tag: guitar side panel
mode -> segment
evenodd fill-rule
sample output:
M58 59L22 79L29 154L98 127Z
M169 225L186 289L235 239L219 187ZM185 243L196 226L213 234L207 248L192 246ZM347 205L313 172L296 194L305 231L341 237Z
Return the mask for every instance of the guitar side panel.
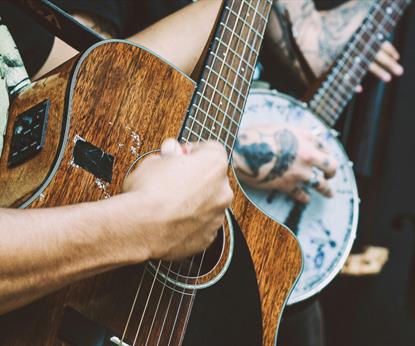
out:
M302 255L300 246L294 234L284 226L274 221L259 210L247 199L237 183L236 177L232 177L231 182L236 195L232 207L235 216L242 230L250 250L257 277L262 308L263 345L268 346L274 345L280 319L287 300L292 289L302 270Z

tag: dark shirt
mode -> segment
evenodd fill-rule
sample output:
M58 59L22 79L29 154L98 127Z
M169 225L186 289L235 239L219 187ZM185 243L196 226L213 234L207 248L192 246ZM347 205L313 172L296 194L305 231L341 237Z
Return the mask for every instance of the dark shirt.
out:
M80 0L52 0L57 6L70 13L84 13L103 20L111 24L116 38L125 38L138 32L164 17L191 3L191 0ZM29 75L34 75L40 68L46 60L52 48L53 42L53 35L44 29L29 16L13 5L8 1L0 1L0 12L3 19L12 35L21 54Z

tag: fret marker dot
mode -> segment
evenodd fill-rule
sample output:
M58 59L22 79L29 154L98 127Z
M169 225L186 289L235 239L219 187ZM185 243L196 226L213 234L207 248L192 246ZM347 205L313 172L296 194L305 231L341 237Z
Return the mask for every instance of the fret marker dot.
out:
M386 9L386 13L390 15L390 13L391 15L393 11L391 7L387 7Z

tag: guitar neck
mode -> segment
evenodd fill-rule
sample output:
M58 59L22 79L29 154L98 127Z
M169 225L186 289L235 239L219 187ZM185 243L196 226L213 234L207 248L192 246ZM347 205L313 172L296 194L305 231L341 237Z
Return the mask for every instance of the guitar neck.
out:
M411 0L375 0L370 9L368 15L362 24L349 41L326 77L322 82L316 92L311 98L308 103L309 107L314 113L322 118L328 125L333 126L336 122L341 113L353 95L355 89L362 81L382 44L392 33L398 21Z
M253 75L255 66L261 45L272 3L272 0L227 0L224 4L219 22L213 39L195 92L181 133L181 142L197 142L212 139L217 140L224 145L230 158L238 131L240 122Z

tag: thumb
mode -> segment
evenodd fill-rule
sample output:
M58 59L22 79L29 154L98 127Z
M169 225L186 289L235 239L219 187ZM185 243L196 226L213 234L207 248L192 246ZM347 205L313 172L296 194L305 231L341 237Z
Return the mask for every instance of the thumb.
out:
M169 138L164 141L161 147L161 155L183 155L183 151L178 141L172 138Z

